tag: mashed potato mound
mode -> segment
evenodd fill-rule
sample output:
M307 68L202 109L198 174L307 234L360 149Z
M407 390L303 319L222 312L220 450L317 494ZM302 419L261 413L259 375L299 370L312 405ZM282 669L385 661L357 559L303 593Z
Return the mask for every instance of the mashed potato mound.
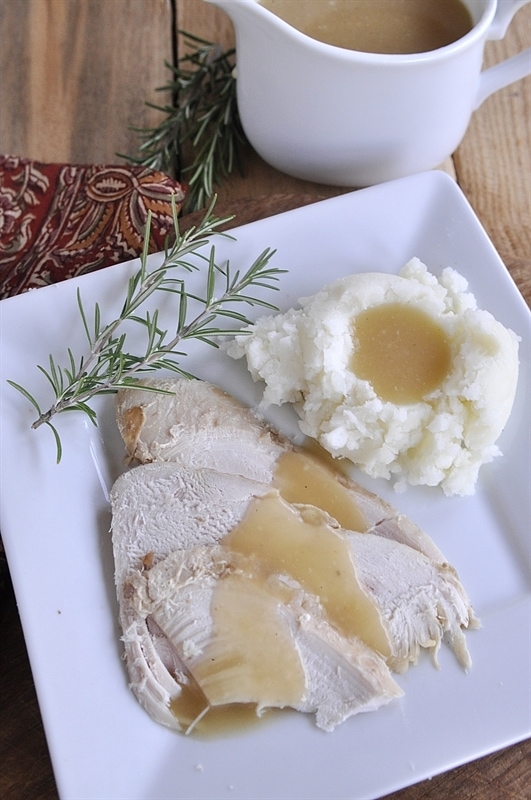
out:
M478 307L465 279L449 267L437 278L415 257L396 275L377 273L356 274L334 281L312 297L300 299L300 308L261 318L229 346L228 353L234 358L246 357L252 378L266 383L261 405L292 403L299 415L301 431L317 440L334 457L347 457L371 477L392 479L398 491L407 484L440 486L448 496L473 494L480 466L500 454L496 442L511 412L518 378L518 341L515 334ZM356 315L384 304L407 304L425 313L442 330L449 349L449 365L439 385L415 402L392 402L378 395L370 381L355 374L356 338Z

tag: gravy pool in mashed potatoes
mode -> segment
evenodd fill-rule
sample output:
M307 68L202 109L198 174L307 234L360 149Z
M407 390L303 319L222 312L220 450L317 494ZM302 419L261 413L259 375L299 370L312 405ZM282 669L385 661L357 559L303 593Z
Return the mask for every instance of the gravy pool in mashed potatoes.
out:
M227 351L234 358L246 357L252 379L266 382L261 405L292 403L299 416L301 432L317 440L332 456L348 458L371 477L392 479L398 491L407 484L441 486L446 495L472 495L481 465L500 455L496 442L511 412L518 378L518 340L515 334L478 307L464 277L447 267L437 279L418 258L411 259L397 275L378 273L355 274L336 280L311 297L300 299L300 308L261 318L235 339Z

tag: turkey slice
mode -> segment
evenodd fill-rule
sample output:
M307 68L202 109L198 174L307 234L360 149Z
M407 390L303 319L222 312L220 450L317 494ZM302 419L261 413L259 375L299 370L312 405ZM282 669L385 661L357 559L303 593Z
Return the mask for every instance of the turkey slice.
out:
M474 623L470 605L453 569L406 544L371 533L344 530L327 513L310 505L288 503L271 484L209 469L188 470L174 463L157 462L132 469L119 478L112 490L113 538L117 589L126 656L132 686L141 703L155 719L172 727L181 727L170 707L186 686L199 685L208 707L225 703L254 703L258 710L275 704L315 712L318 725L328 730L354 713L376 707L401 694L384 661L399 669L416 660L420 647L438 648L445 631L462 663L469 664L462 628ZM285 694L285 686L271 696L254 694L241 690L241 670L266 662L262 653L253 657L249 642L234 634L227 636L226 621L232 609L249 609L252 618L244 624L262 632L272 623L271 640L284 638L284 659L274 658L274 663L289 663L305 677L293 695ZM333 549L344 548L339 570L344 574L340 597L352 598L347 631L344 614L337 618L318 588L333 560L327 557ZM232 646L239 648L235 673L208 674L208 651L216 650L215 661ZM308 552L312 542L323 541L312 562L293 557L285 566L282 542L292 537L295 553ZM260 514L275 522L272 529L284 533L275 539L259 520ZM222 597L226 599L220 625L214 621ZM251 514L252 522L244 536L240 535ZM316 584L311 575L321 568ZM260 545L265 544L267 553L262 555Z
M251 579L241 559L233 559L223 547L201 547L191 551L173 553L150 570L132 574L127 584L127 603L141 619L153 620L191 679L204 695L204 711L230 704L253 704L259 716L264 709L290 707L302 712L315 713L318 727L329 731L353 714L374 710L402 694L381 657L357 639L345 639L327 622L318 603L295 583L279 576L263 585ZM178 692L170 683L165 706L178 707ZM178 718L174 717L169 724L179 727ZM249 631L249 623L256 633L254 637Z
M206 468L239 475L270 484L290 456L302 458L314 472L314 479L306 497L295 498L292 491L288 499L292 502L315 502L316 485L327 485L322 495L342 493L342 506L351 503L361 528L408 545L441 563L445 562L444 556L427 534L383 499L365 489L339 471L328 467L326 463L297 448L283 435L267 426L253 411L217 387L205 381L184 379L149 378L139 381L138 388L120 390L116 397L116 419L129 456L143 463L163 461L179 464L186 469ZM336 509L326 507L326 511L335 517ZM348 529L353 526L340 519L340 523ZM296 466L292 472L299 472Z
M182 727L171 706L187 685L198 685L205 698L205 708L232 703L253 703L259 713L264 708L288 706L316 714L317 725L329 730L356 712L372 710L402 694L383 658L360 640L343 636L327 621L318 600L288 575L271 575L260 584L242 567L247 558L219 545L240 523L252 502L271 493L271 486L236 476L229 476L209 470L185 470L167 462L140 466L119 477L112 490L113 540L116 579L126 659L132 688L141 703L156 721L178 729ZM229 624L235 610L259 634L253 647L244 625ZM286 675L299 672L298 691L286 686ZM267 672L282 676L268 694ZM214 609L222 603L224 610L220 623L216 624ZM214 672L210 668L213 663L225 665Z

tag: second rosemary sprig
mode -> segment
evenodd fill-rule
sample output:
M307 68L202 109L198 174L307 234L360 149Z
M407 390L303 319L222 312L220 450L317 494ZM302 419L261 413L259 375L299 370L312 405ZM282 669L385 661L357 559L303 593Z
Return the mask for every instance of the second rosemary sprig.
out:
M172 74L172 80L156 90L170 94L170 102L163 105L145 104L165 115L155 128L133 128L142 140L136 156L125 156L129 162L161 170L188 184L185 206L187 212L202 209L208 204L216 189L232 172L239 161L240 146L246 141L241 124L236 101L236 81L234 75L234 49L223 50L219 44L214 44L188 33L182 32L183 44L190 50L179 58L176 66L166 63Z
M166 369L188 377L193 377L180 363L186 352L181 349L186 340L195 339L218 348L217 337L232 335L250 320L236 305L260 306L272 310L277 308L255 293L255 289L278 289L276 283L283 270L269 265L275 251L267 247L245 271L232 271L229 261L222 265L217 263L215 247L210 241L211 234L230 218L219 219L213 215L214 200L198 226L180 234L175 202L173 206L175 241L166 251L160 264L150 269L147 250L150 230L150 217L147 223L139 270L129 279L121 311L116 319L103 323L100 305L96 303L91 316L86 312L79 289L77 299L81 321L88 345L87 353L77 358L69 347L66 365L61 366L53 355L49 355L48 366L37 366L51 385L55 399L47 410L43 410L31 391L12 381L8 382L35 406L38 416L32 425L34 429L46 424L52 430L56 443L58 462L62 454L62 445L58 429L52 421L57 414L74 410L82 412L96 425L96 413L90 404L94 397L115 392L124 387L134 387L143 373ZM160 326L158 310L143 310L144 303L158 292L170 293L176 297L175 329L171 331ZM198 271L205 268L205 287L203 296L188 292L182 272ZM141 352L128 352L128 332L130 325L143 328L145 336ZM216 324L219 318L230 319L229 327ZM192 316L189 312L189 301L200 309ZM209 245L208 252L200 252Z

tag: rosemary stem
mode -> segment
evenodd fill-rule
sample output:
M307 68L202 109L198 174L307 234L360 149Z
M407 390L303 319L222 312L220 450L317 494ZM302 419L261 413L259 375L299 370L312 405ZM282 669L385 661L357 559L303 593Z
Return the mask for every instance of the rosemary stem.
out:
M32 393L13 381L7 381L32 404L38 414L31 426L34 430L48 424L54 434L57 450L57 462L61 459L62 447L59 433L52 421L56 415L68 410L82 411L97 426L97 416L90 403L96 396L117 392L120 388L137 386L140 374L166 368L188 378L193 376L180 366L180 357L187 354L177 349L184 340L196 339L217 348L215 337L235 334L241 325L250 324L246 316L230 306L236 302L277 310L273 305L248 290L252 287L256 289L275 289L274 283L283 270L268 265L275 251L266 248L245 272L232 274L228 260L223 267L216 263L214 243L208 254L199 252L219 226L232 218L213 217L214 197L203 219L196 228L180 233L174 204L175 243L165 253L161 264L148 270L148 250L145 244L140 260L140 268L128 279L126 295L117 318L103 325L99 303L95 305L92 324L85 312L79 290L77 294L78 308L88 344L88 354L77 360L69 347L67 366L60 366L50 354L47 368L37 367L51 384L55 396L53 404L44 412ZM141 306L161 290L176 298L175 328L168 339L168 332L159 326L159 309L142 311ZM174 276L172 271L177 269L192 272L200 270L201 265L206 266L205 295L201 296L186 290L184 278ZM147 338L141 353L128 352L126 341L130 331L126 326L141 327ZM232 319L236 326L213 324L218 317ZM198 313L189 316L189 300L199 305ZM149 237L150 216L148 217L145 236ZM218 282L222 283L220 294L216 296Z

